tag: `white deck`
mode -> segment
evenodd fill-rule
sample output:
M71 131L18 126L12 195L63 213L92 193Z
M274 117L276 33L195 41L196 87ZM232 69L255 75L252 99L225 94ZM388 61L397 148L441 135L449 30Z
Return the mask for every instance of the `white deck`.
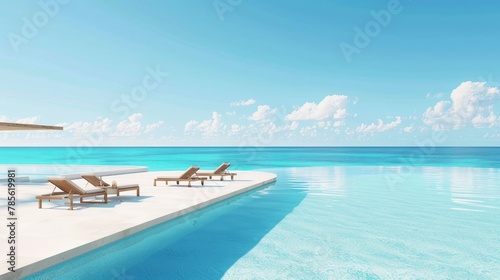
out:
M0 279L18 279L82 254L145 229L271 182L276 179L276 174L250 171L232 171L238 173L233 182L228 177L222 182L218 177L204 182L205 186L201 186L200 182L192 182L192 187L188 189L186 181L178 186L172 181L167 187L164 182L158 182L158 187L153 187L153 179L159 176L178 176L182 172L147 172L124 175L104 177L103 179L109 183L116 179L119 185L136 183L140 185L141 197L135 196L135 191L123 192L120 197L111 194L108 204L80 204L78 199L75 199L75 209L70 212L68 200L43 201L43 209L38 209L38 202L35 198L36 195L50 193L54 187L50 184L26 185L17 186L17 201L16 210L17 216L16 251L16 273L8 272L7 256L4 252L8 248L7 239L9 232L7 226L7 212L6 205L7 189L3 183L4 191L0 197L1 205L0 210L4 225L0 227L0 243L2 255L0 259ZM89 189L93 188L82 179L73 181L81 186Z

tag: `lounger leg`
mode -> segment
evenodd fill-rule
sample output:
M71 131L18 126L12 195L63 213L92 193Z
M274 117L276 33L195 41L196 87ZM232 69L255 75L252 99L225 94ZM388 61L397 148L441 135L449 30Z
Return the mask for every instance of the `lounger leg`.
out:
M234 180L234 175L231 175L231 180Z
M141 189L137 188L137 196L140 196L140 190Z
M179 185L179 181L176 181L177 185Z
M191 181L188 181L188 187L191 187Z
M209 179L212 179L212 176L209 176Z
M157 180L155 178L154 181L154 186L156 187Z
M225 180L223 178L223 176L221 176L220 181L221 181Z
M42 207L42 199L39 199L39 203L38 204L40 210Z
M73 199L71 196L70 201L70 210L73 210Z
M204 180L201 180L201 184L203 187L204 184Z
M117 197L120 196L120 193L118 189L117 190Z
M108 203L108 198L107 189L104 194L104 202L107 203ZM118 189L117 192L118 194Z

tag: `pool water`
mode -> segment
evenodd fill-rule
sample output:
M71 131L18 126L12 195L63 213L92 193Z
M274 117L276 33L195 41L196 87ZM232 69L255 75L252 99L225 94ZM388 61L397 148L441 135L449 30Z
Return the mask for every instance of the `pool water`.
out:
M320 167L281 167L264 170L279 174L277 182L142 232L33 275L27 279L437 279L498 279L500 272L500 168L411 166L402 172L401 167L381 166L324 166Z

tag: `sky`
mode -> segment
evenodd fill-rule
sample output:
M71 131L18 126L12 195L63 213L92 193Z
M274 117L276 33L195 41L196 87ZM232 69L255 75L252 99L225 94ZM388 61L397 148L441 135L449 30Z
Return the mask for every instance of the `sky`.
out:
M493 1L450 1L372 0L368 1L314 0L275 0L140 1L54 0L26 1L0 0L0 121L64 126L64 131L0 132L0 146L342 146L497 146L500 140L500 39L498 35L500 3Z

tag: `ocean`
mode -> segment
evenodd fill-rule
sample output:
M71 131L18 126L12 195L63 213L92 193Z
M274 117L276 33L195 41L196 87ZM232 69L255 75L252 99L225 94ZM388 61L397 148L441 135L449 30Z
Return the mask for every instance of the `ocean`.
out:
M0 147L0 164L49 164L72 165L78 164L89 165L123 165L146 166L152 171L172 169L183 169L187 166L198 165L205 169L216 167L222 162L231 162L233 169L247 170L268 168L291 167L334 166L426 166L500 168L500 148L494 147L440 147L424 146L422 147L15 147Z

